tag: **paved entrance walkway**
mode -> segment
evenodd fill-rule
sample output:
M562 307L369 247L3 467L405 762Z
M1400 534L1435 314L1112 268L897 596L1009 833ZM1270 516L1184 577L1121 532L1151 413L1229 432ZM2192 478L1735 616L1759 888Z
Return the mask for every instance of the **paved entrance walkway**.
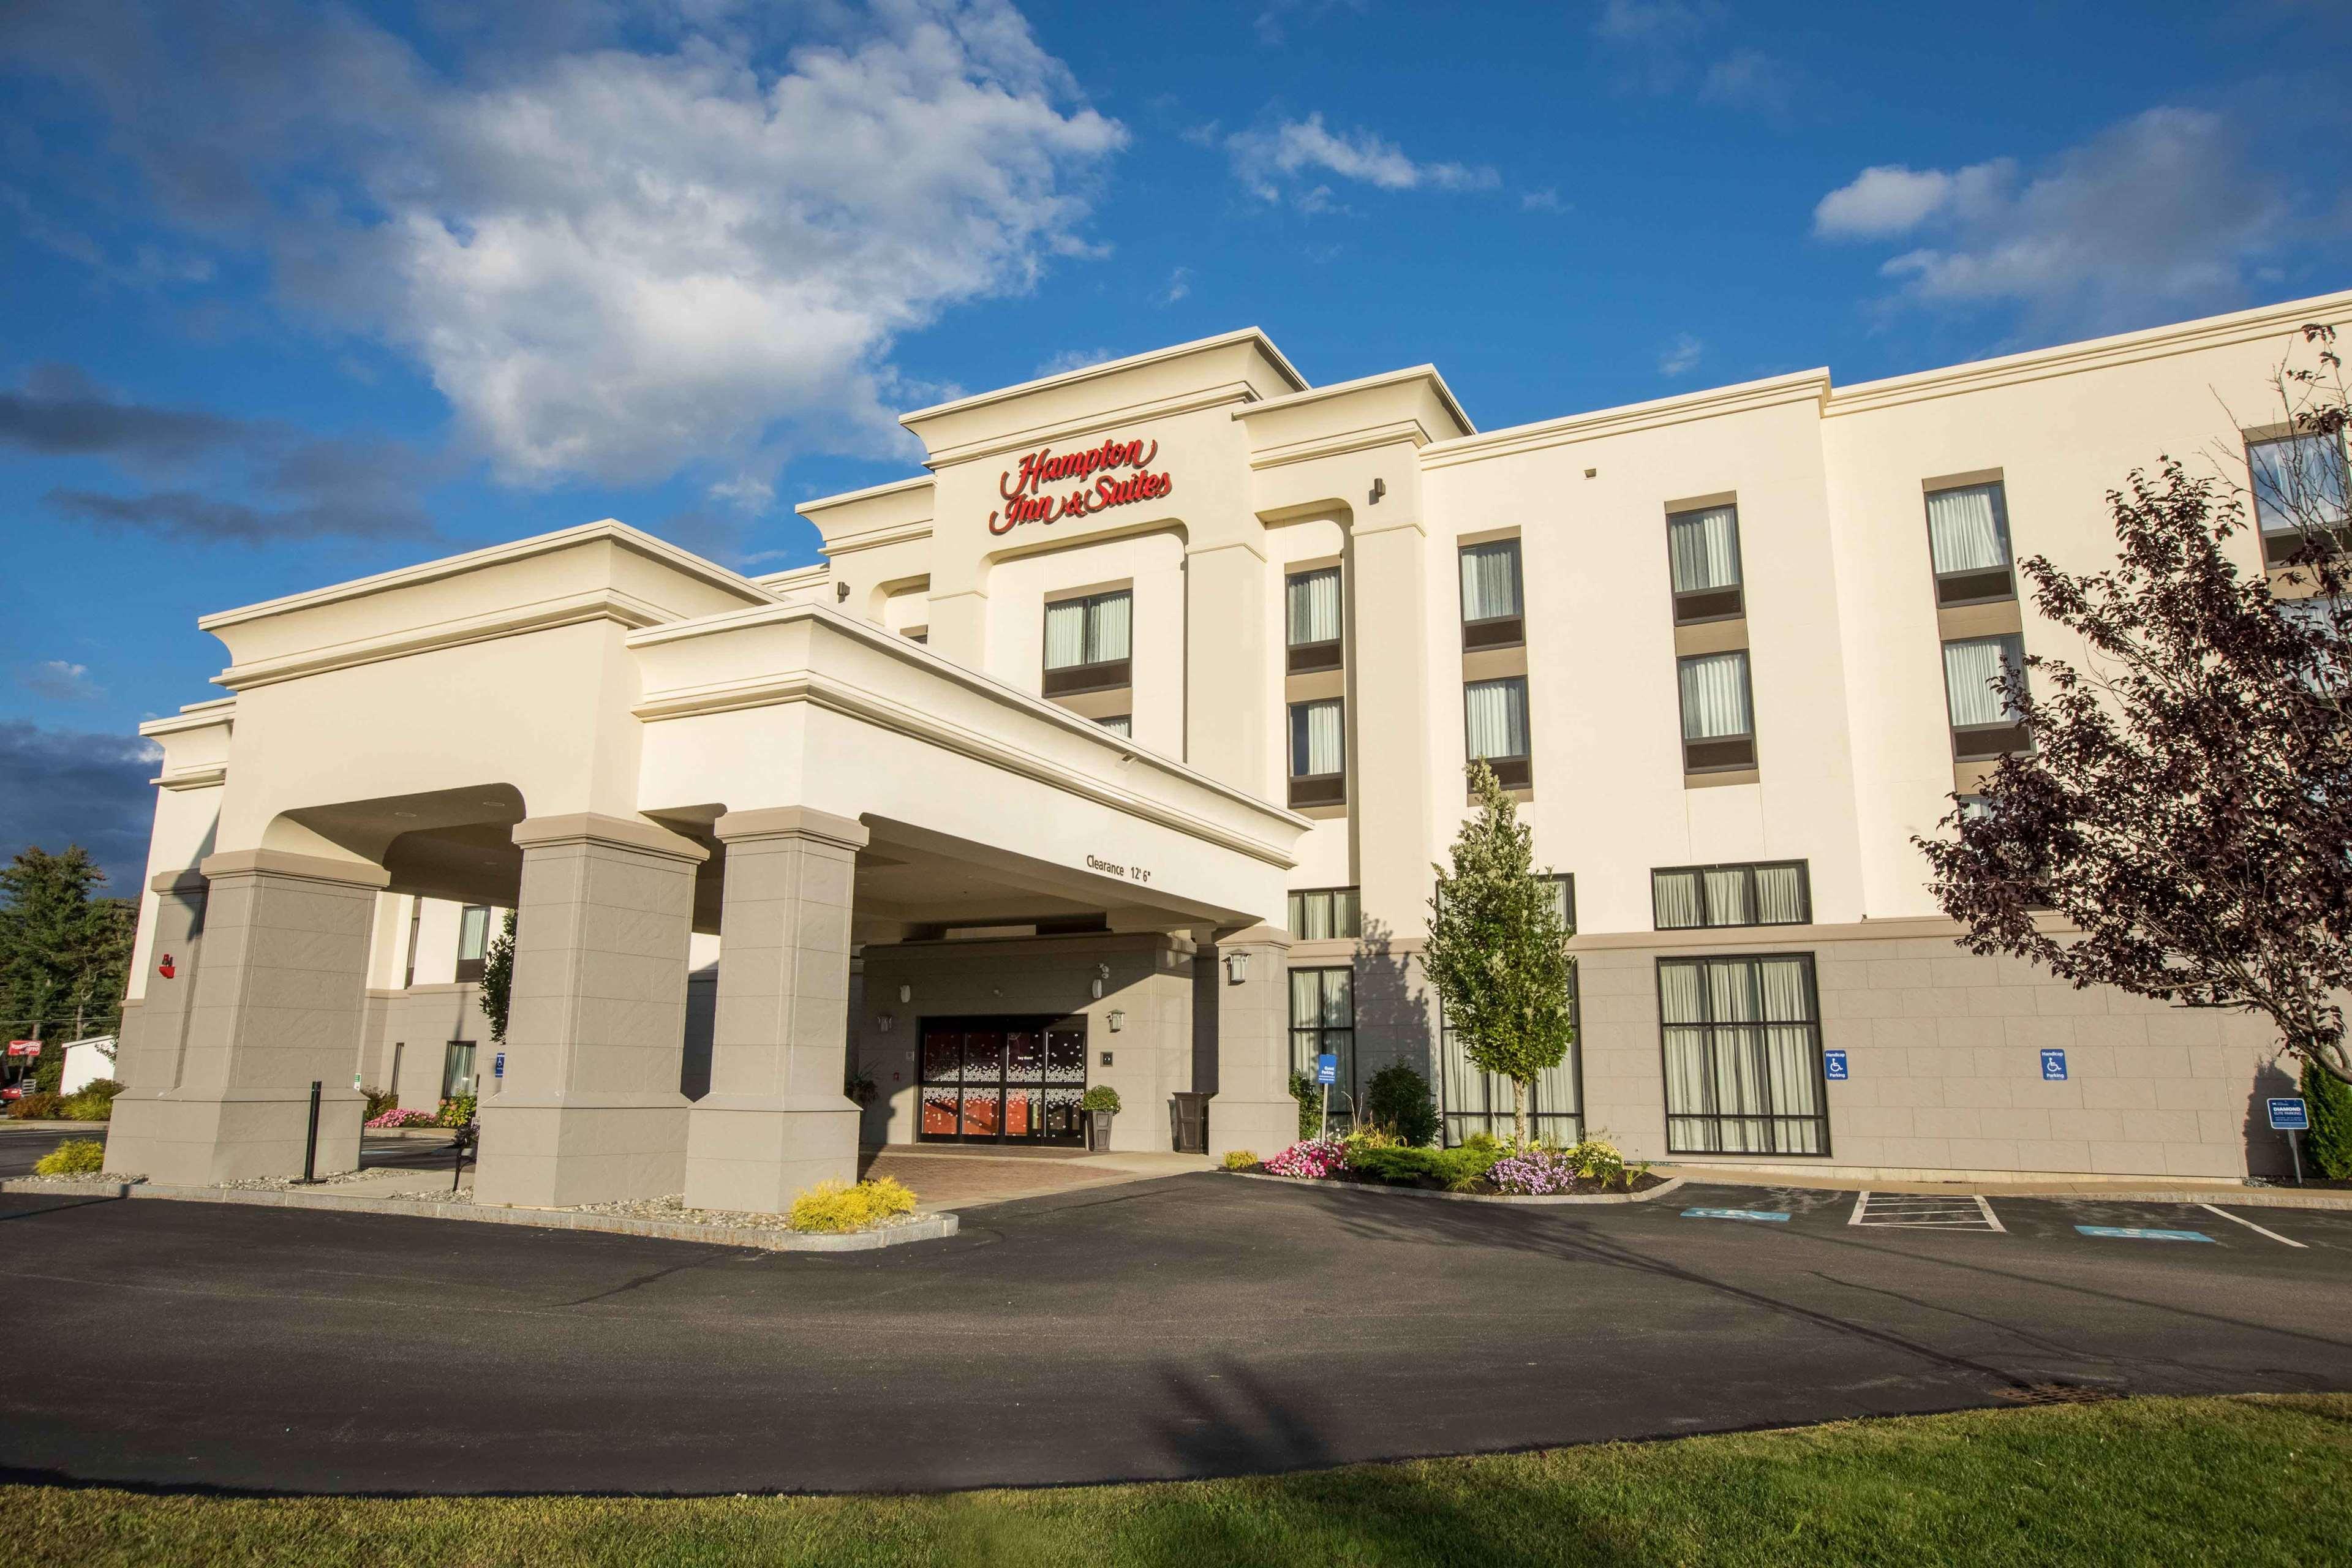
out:
M961 1212L992 1204L1210 1169L1207 1156L1156 1152L1092 1154L1081 1149L1002 1149L979 1146L918 1144L860 1151L860 1178L894 1177L917 1193L919 1213L950 1209Z

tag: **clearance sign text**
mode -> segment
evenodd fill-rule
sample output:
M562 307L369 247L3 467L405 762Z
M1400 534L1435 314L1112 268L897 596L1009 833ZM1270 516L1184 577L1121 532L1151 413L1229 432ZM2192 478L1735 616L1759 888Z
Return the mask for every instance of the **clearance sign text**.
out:
M1148 469L1157 452L1156 439L1147 446L1141 439L1128 441L1109 440L1084 451L1059 453L1042 448L1021 458L1018 474L1007 469L1000 476L1000 492L1006 503L1003 510L991 512L988 525L991 534L1003 535L1023 522L1052 523L1066 518L1087 516L1114 506L1165 497L1172 491L1172 476ZM1048 492L1045 487L1076 480L1075 489Z

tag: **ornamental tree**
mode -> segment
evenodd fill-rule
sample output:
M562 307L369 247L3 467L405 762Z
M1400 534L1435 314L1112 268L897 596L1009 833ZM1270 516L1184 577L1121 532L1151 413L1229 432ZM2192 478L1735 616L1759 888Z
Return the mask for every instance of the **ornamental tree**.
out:
M2100 984L2183 1005L2254 1010L2272 1021L2284 1051L2339 1080L2352 1081L2342 994L2352 983L2352 743L2340 457L2345 402L2325 381L2335 359L2323 346L2321 373L2280 375L2296 429L2326 436L2296 495L2260 498L2274 518L2284 503L2304 536L2277 581L2240 574L2228 542L2248 528L2243 495L2220 478L2193 478L2172 458L2108 496L2120 557L2112 569L2069 574L2039 555L2020 563L2039 612L2087 645L2084 665L2036 655L1996 683L2028 727L2033 749L2004 758L1975 803L1962 803L1941 825L1950 837L1915 840L1931 864L1931 889L1974 952L2023 955L2080 988Z
M1528 1139L1528 1094L1538 1074L1559 1064L1573 1042L1572 997L1575 961L1565 950L1570 935L1549 875L1533 865L1531 830L1517 820L1515 804L1483 760L1468 770L1479 811L1464 825L1451 850L1451 868L1438 867L1423 963L1468 1061L1481 1070L1507 1077L1513 1084L1515 1137L1523 1144Z
M489 943L484 956L483 971L479 982L478 1004L489 1026L493 1047L504 1046L510 1005L517 911L509 910L500 934Z

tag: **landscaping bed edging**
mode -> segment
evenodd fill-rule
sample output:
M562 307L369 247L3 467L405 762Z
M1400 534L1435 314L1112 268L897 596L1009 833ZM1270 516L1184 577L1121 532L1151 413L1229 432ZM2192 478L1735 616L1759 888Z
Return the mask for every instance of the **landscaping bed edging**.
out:
M1309 1189L1367 1192L1449 1201L1512 1205L1614 1205L1649 1201L1666 1194L1684 1184L1685 1179L1679 1176L1664 1179L1659 1185L1638 1192L1554 1194L1490 1194L1460 1193L1365 1182L1344 1182L1291 1177L1260 1172L1230 1171L1220 1173Z
M767 1251L860 1251L951 1237L961 1228L957 1215L946 1212L927 1215L872 1230L844 1234L798 1233L634 1218L563 1210L483 1207L473 1204L351 1196L278 1189L238 1189L212 1186L173 1186L143 1182L17 1178L0 1182L0 1192L29 1195L95 1196L307 1208L354 1214L380 1214L614 1234L696 1242Z

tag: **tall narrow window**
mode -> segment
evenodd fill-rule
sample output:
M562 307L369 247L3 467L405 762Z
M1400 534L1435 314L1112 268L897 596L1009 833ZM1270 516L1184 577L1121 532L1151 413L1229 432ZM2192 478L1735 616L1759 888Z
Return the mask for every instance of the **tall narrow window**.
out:
M1045 606L1043 690L1047 697L1129 685L1132 595L1129 590L1118 590L1079 598L1055 602Z
M1530 788L1532 780L1528 708L1528 689L1525 676L1471 682L1465 687L1466 756L1486 761L1506 788Z
M2025 668L2021 636L2009 634L1950 641L1943 645L1949 713L1956 761L1986 760L2025 750L2030 743L2021 716L2006 695L2005 683L2023 678Z
M1957 605L2015 598L2004 486L1998 481L1928 492L1926 500L1930 543L1939 605Z
M1353 888L1292 891L1288 896L1289 933L1297 941L1355 939L1360 935L1359 889Z
M412 896L410 900L411 912L404 986L410 987L415 986L418 948L421 931L422 898Z
M1287 670L1291 675L1339 668L1343 663L1340 576L1337 566L1291 574L1286 579Z
M1339 805L1347 799L1343 701L1338 698L1290 704L1289 711L1291 731L1290 753L1289 804L1294 806Z
M461 912L455 979L460 983L479 982L484 970L488 942L488 930L490 910L488 906L468 905Z
M1332 1054L1338 1058L1336 1080L1331 1087L1330 1101L1335 1126L1351 1122L1356 1087L1351 968L1340 967L1290 970L1291 1071L1314 1078L1318 1054Z
M446 1044L440 1097L446 1100L473 1094L477 1091L474 1068L476 1049L474 1042L452 1041Z
M1814 973L1810 954L1748 959L1664 959L1658 964L1669 1152L1826 1155L1830 1151Z
M1513 538L1464 547L1460 552L1461 591L1464 647L1467 650L1513 646L1525 642L1519 542Z
M1741 649L1678 659L1678 671L1685 773L1696 773L1749 768L1756 765L1748 651Z
M1737 510L1733 504L1668 515L1667 523L1675 623L1685 624L1736 617L1745 613Z
M2337 532L2337 544L2347 516L2347 488L2345 456L2339 437L2329 434L2305 434L2248 443L2248 458L2257 517L2267 563L2284 561L2303 547L2305 526Z

